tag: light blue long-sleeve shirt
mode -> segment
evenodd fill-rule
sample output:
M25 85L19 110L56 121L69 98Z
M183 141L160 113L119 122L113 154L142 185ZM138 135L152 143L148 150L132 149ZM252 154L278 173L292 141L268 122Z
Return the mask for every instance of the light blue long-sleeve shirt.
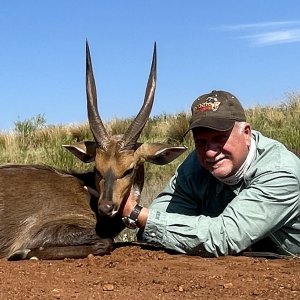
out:
M210 256L231 255L239 253L263 238L269 237L284 254L300 254L300 159L288 150L279 142L266 137L257 131L253 131L253 137L256 143L256 156L241 182L235 186L227 186L215 178L199 164L195 151L191 153L183 163L179 166L175 175L164 190L153 202L150 207L149 216L145 228L140 234L142 241L158 244L166 248L183 253Z

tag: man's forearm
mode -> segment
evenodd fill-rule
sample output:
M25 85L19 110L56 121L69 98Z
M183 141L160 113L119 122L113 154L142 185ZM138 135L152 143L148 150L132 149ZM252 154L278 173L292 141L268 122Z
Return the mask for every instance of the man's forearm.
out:
M130 216L134 208L138 203L137 201L139 200L133 190L132 190L129 195L128 199L124 199L122 204L119 210L119 214L123 217L127 217ZM146 224L148 218L149 210L148 208L143 207L141 211L138 216L137 221L137 226L140 228L144 228Z
M140 215L138 217L137 224L139 228L144 228L146 226L147 218L148 220L149 209L144 207L143 208L141 211Z

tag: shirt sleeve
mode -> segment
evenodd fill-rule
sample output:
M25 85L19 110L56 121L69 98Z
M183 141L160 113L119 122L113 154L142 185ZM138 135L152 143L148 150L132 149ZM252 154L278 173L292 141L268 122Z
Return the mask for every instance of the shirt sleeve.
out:
M183 253L207 256L215 256L236 254L244 250L252 244L277 230L289 222L299 214L299 183L297 178L289 172L281 171L266 171L254 178L254 179L247 187L242 189L225 208L223 212L214 217L195 214L197 206L197 199L192 198L190 188L187 182L185 187L178 185L176 177L172 178L168 187L151 205L148 219L142 235L144 241L161 245L166 248ZM179 208L177 212L168 212L169 204L173 202Z

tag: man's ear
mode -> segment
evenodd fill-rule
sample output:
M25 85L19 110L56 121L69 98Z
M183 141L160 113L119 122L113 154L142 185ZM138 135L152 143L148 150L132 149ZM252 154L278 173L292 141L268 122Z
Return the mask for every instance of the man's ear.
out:
M96 148L97 146L96 142L92 141L86 141L82 142L79 142L72 145L61 145L64 147L69 150L72 154L79 158L82 162L88 163L94 161L96 153Z
M148 143L144 143L136 150L135 154L143 160L151 163L159 165L163 165L167 164L171 162L187 150L187 147L183 146L174 146L166 144L157 143L153 143L149 144Z
M245 122L243 130L244 135L246 138L247 145L249 148L251 143L252 137L252 133L251 126L250 124Z

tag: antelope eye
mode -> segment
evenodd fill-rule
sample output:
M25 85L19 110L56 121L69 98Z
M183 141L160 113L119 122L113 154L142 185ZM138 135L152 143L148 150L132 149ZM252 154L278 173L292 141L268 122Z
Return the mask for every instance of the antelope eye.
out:
M134 170L134 168L132 168L127 170L126 170L122 176L122 178L132 174Z

